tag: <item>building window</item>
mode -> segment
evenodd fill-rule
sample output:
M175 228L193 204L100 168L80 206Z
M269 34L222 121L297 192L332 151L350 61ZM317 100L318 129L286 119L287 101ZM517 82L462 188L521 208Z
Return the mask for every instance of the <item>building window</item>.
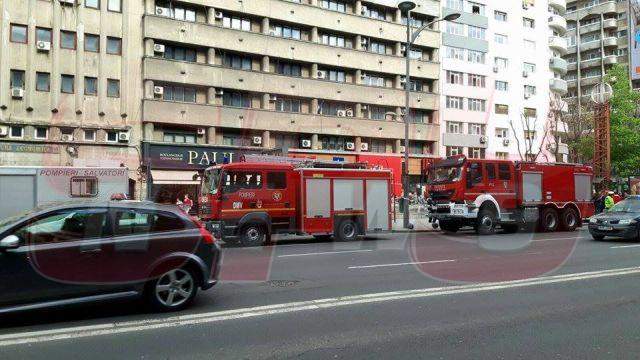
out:
M486 100L469 98L468 101L468 110L471 111L485 111L486 109Z
M410 80L410 84L409 85L410 91L415 91L420 92L427 91L428 89L428 87L424 84L422 80Z
M322 150L338 150L343 151L346 149L346 145L345 145L347 141L345 138L332 136L325 136L320 138L320 141Z
M447 70L446 73L447 84L452 84L463 85L464 81L464 77L462 72L451 71Z
M164 86L164 90L163 99L167 101L187 102L194 103L196 102L196 89L194 88L179 86Z
M507 35L501 34L496 34L498 33L494 34L494 39L496 44L506 44L508 43L508 39Z
M20 88L24 89L25 87L25 71L19 70L11 70L10 73L10 87L13 88Z
M504 104L495 104L495 114L505 114L505 115L509 113L509 106Z
M48 128L46 127L36 127L34 131L34 138L38 140L46 140L48 137Z
M472 13L473 14L485 16L485 5L483 4L472 2L469 1L468 4L469 7L468 12Z
M496 80L495 83L495 89L499 91L508 91L508 82L504 81L500 81Z
M536 44L535 41L527 40L523 40L524 47L526 51L531 52L535 52L536 48Z
M474 26L469 25L468 28L468 35L470 38L484 40L485 38L486 29Z
M371 86L384 87L385 85L385 81L384 77L369 74L365 74L363 81L364 86L365 85Z
M321 40L322 44L332 46L345 47L346 45L345 38L341 36L325 34L321 35Z
M469 124L468 125L468 133L472 135L484 135L484 126L480 124L471 123Z
M76 34L75 32L67 31L61 31L60 34L60 47L64 49L76 50Z
M446 29L446 33L454 35L463 36L464 36L464 26L463 24L449 21L447 21L445 31Z
M96 130L90 129L85 129L83 133L84 135L84 141L91 141L91 142L95 141L96 135Z
M163 137L163 141L165 142L176 143L184 143L195 144L196 142L196 138L195 134L178 132L164 132Z
M472 63L485 64L485 59L486 55L484 52L472 50L468 50L468 61Z
M486 76L474 74L468 74L468 85L474 87L486 88Z
M229 16L224 16L223 19L223 27L239 30L247 31L251 31L251 23L250 19L246 18L235 17Z
M329 10L342 12L346 12L346 3L341 1L331 0L322 0L322 7Z
M110 143L117 142L117 132L115 131L106 131L105 141Z
M454 156L459 155L463 153L463 149L460 147L453 147L450 146L446 147L446 152L447 156Z
M84 41L84 50L90 52L96 52L96 53L100 52L100 39L99 35L87 34L85 34Z
M484 157L484 149L480 148L469 148L469 157L473 159L483 159Z
M319 113L323 115L332 116L337 116L338 111L346 111L347 107L346 104L342 103L330 102L326 101L322 101L320 104Z
M71 197L96 197L98 194L98 179L95 177L72 177L70 185L70 193ZM81 212L79 213L75 213L74 216L78 216L80 220L86 216L86 220L90 218L89 214L84 216ZM87 224L82 224L80 228L91 227ZM99 218L105 221L105 213ZM91 235L87 234L81 234L88 237L92 237ZM92 213L93 216L96 213ZM78 221L82 222L82 220Z
M372 139L369 143L369 151L375 153L386 153L387 151L387 142L384 140L376 139Z
M464 3L463 0L446 0L446 7L450 9L456 10L463 11L464 7Z
M50 73L38 72L36 74L36 91L49 92L50 90Z
M506 152L495 152L495 158L501 160L507 160L508 157L508 153Z
M381 54L386 54L386 45L382 43L373 41L371 41L369 46L368 48L369 52Z
M507 13L505 12L500 11L496 10L495 12L494 10L494 19L498 21L501 21L506 22L507 20Z
M536 131L534 130L524 130L524 137L527 141L531 141L535 140L536 136Z
M10 138L23 138L24 134L24 130L23 126L10 126Z
M13 24L11 24L11 29L10 40L11 42L20 43L27 43L28 41L28 37L27 26L23 25Z
M85 3L85 7L90 8L99 9L100 7L100 0L85 0L84 5Z
M85 77L85 92L84 90L85 95L91 95L95 96L98 92L97 87L97 79L94 77Z
M252 61L251 57L234 54L224 54L223 59L223 66L230 68L237 69L248 70L252 70Z
M121 12L122 10L122 0L106 0L108 1L107 6L107 10L110 11L117 12Z
M495 135L497 138L501 138L503 139L508 138L508 129L506 128L496 128L495 131Z
M344 82L346 81L345 72L340 70L329 70L325 72L327 73L326 78L331 81L340 82Z
M252 139L239 133L232 133L225 131L223 134L223 145L236 146L253 146Z
M369 118L373 120L386 120L386 117L387 109L381 106L376 106L372 105L370 106L369 107Z
M500 57L495 57L494 62L495 65L498 69L503 70L508 68L508 59Z
M182 4L176 4L175 2L165 1L157 1L156 6L164 9L165 14L169 14L166 16L173 18L177 20L183 21L196 22L196 11L192 9L184 7Z
M381 20L385 20L386 19L385 15L385 11L382 9L378 9L367 5L366 10L364 10L364 16L366 16L370 18Z
M447 96L446 99L446 107L450 109L456 109L463 110L464 106L464 101L462 97L452 96Z
M36 41L52 42L52 33L51 29L43 28L36 28Z
M529 74L535 73L536 69L536 65L531 63L525 63L527 62L523 63L523 71Z
M233 92L225 92L223 95L223 105L228 106L248 108L252 107L251 106L251 99L249 95L245 93Z
M112 37L108 37L107 40L107 51L106 49L107 54L117 55L121 55L122 51L122 41L120 38Z
M298 99L282 98L278 98L275 102L275 110L277 111L286 112L290 112L299 113L301 108L301 101Z
M447 46L445 48L445 57L449 59L465 60L464 59L464 49L455 47Z
M447 121L447 129L446 127L447 133L456 134L461 134L462 132L462 124L459 122L453 122L449 121L448 123Z
M432 122L432 117L430 112L422 110L411 110L411 122L416 123L426 123L431 124Z
M74 93L74 76L72 75L63 75L65 74L61 75L61 92L64 93L70 93L68 94Z
M276 26L271 26L271 35L279 37L294 39L299 40L301 39L301 30L297 28L294 28L286 26L274 25Z
M536 87L534 86L528 85L524 85L524 94L527 96L534 96L536 93Z
M275 69L277 74L289 76L293 76L300 77L302 74L301 67L299 64L295 64L284 62L277 62Z
M535 28L535 21L536 20L524 17L523 18L523 27L532 29Z
M116 79L108 79L107 82L107 95L108 97L119 98L120 96L120 81Z

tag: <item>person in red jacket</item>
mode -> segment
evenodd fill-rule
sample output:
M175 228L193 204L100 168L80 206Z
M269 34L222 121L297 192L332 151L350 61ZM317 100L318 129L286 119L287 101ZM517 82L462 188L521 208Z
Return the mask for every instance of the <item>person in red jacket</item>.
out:
M616 203L616 204L622 200L622 197L617 193L616 192L613 196L614 203Z

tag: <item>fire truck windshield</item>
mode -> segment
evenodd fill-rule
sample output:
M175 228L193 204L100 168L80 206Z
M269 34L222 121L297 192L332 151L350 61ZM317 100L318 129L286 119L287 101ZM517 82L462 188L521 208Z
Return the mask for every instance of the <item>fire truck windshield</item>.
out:
M429 172L428 184L434 184L451 183L459 181L461 177L462 171L462 166L457 166L453 167L433 167Z
M206 170L204 176L202 184L201 194L217 194L219 187L221 175L221 170L219 169Z

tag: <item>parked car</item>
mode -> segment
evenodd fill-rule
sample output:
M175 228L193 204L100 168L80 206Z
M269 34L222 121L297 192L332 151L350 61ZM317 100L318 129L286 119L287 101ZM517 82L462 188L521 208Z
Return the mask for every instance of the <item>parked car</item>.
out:
M130 297L143 297L148 304L158 311L182 310L191 303L199 289L205 290L215 286L219 268L220 249L213 236L207 230L177 207L146 202L118 201L69 203L37 209L22 215L0 221L0 313Z
M591 217L589 223L589 231L594 240L601 240L607 237L615 237L629 239L640 239L640 196L630 196L617 204L609 210L596 216Z

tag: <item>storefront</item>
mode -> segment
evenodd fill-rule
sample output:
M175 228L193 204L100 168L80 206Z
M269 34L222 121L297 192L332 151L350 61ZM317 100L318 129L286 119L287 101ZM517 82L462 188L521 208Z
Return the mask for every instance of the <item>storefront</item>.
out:
M162 203L169 203L176 204L179 198L182 202L186 193L196 205L197 201L199 181L193 177L200 171L211 165L238 161L243 154L263 153L266 149L246 147L246 148L227 146L213 146L190 144L183 145L147 142L143 142L142 149L147 179L147 200ZM197 212L197 206L193 206L192 213Z

